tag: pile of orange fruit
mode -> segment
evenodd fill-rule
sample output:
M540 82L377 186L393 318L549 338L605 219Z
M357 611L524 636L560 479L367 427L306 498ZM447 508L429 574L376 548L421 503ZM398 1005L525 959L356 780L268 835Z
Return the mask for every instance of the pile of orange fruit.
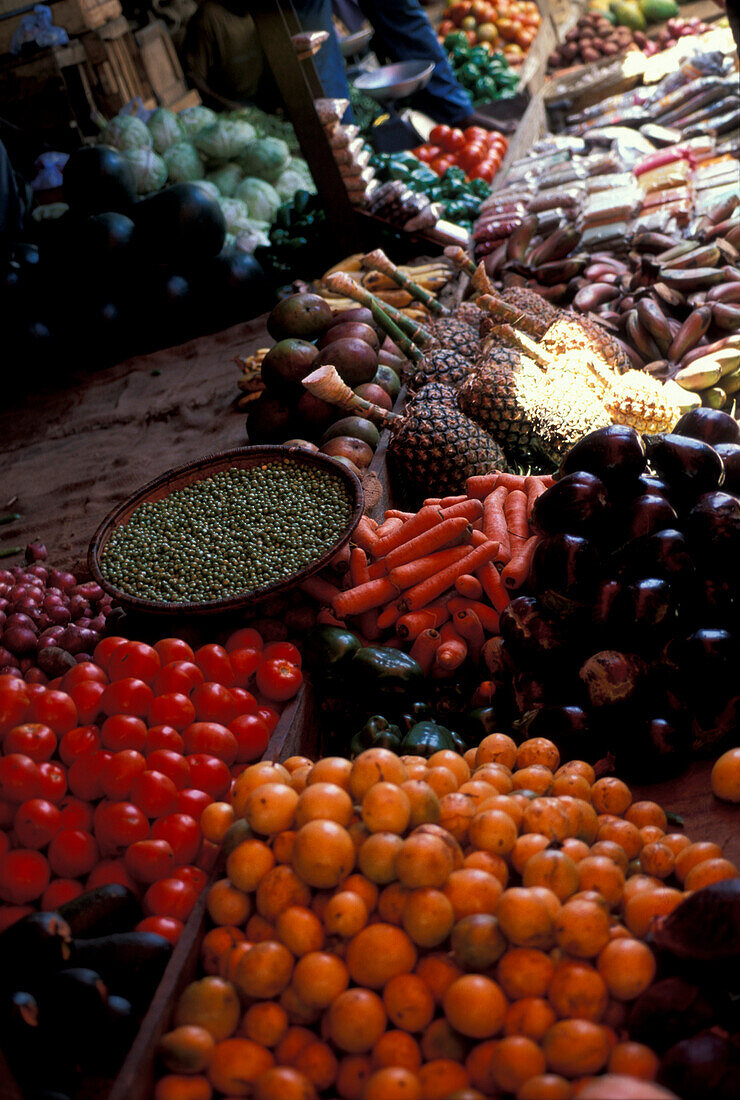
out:
M628 1040L624 1027L629 1004L652 984L657 964L645 938L653 918L671 912L690 891L739 873L715 845L670 832L665 812L656 802L633 802L629 788L616 777L598 778L583 760L561 765L556 745L540 737L516 745L510 737L494 732L463 756L444 750L427 759L372 748L351 761L336 757L255 763L236 780L230 804L212 804L204 829L224 844L226 875L211 886L206 904L212 925L201 945L202 976L186 988L176 1006L172 1030L162 1039L155 1100L210 1100L213 1095L271 1100L478 1100L503 1094L521 1100L567 1100L575 1096L672 1097L654 1081L660 1061L649 1047Z

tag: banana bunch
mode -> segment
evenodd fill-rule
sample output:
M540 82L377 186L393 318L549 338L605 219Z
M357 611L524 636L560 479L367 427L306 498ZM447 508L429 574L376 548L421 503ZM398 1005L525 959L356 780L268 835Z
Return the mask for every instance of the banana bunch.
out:
M406 315L421 324L429 318L428 311L405 290L387 275L377 271L368 271L362 266L363 252L348 257L327 271L313 289L328 300L334 310L356 308L356 301L331 291L326 284L328 276L342 272L384 302L399 309ZM399 270L435 296L454 276L454 271L443 258L425 264L400 266Z
M237 407L241 409L246 408L257 398L264 389L264 385L261 375L261 367L262 363L270 348L260 348L253 354L249 356L237 356L234 361L237 365L241 373L237 384L242 393L237 402Z

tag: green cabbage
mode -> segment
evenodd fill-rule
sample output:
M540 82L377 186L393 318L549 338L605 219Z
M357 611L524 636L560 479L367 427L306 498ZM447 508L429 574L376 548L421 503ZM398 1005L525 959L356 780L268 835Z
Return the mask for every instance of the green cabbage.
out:
M191 182L193 182L203 189L209 196L216 200L217 200L221 197L218 189L213 182L205 179L197 179Z
M280 175L274 185L276 191L282 201L286 201L291 200L297 191L302 190L312 193L316 193L312 180L308 178L302 173L289 168Z
M182 140L183 134L177 116L165 108L157 108L152 113L147 122L147 126L152 136L155 151L160 154L164 153L169 147Z
M167 166L169 182L189 182L201 179L205 170L201 159L193 145L186 141L178 141L163 152L163 158Z
M177 116L182 131L186 138L191 138L203 128L216 122L218 117L216 112L204 106L194 106L183 110Z
M242 171L238 164L234 163L227 163L220 168L208 174L207 180L216 186L221 196L228 198L232 197L242 177Z
M221 120L213 124L205 127L195 135L194 143L199 152L209 160L214 161L228 161L237 157L248 145L254 139L255 133L254 128L248 122L240 121Z
M168 169L164 159L150 149L135 148L126 150L123 155L128 161L133 171L137 193L143 195L159 190L164 186L167 180Z
M248 105L230 114L228 118L245 120L255 128L257 136L279 138L287 143L291 152L298 153L300 148L294 128L289 121L277 115L269 114L254 106Z
M268 137L256 139L250 142L239 159L240 164L248 176L255 176L272 184L287 166L290 160L290 152L287 144L282 140Z
M258 247L269 247L270 243L269 232L269 226L265 221L249 219L241 222L237 230L235 244L238 249L251 254Z
M248 206L243 202L237 199L221 197L218 201L225 218L227 231L231 233L238 233L242 227L248 227L250 220Z
M280 196L270 184L263 180L248 176L239 183L234 193L234 197L246 203L249 209L250 217L271 224L274 220L281 202Z
M310 180L312 179L309 167L305 160L296 156L292 156L288 165L288 168L304 174L305 177Z
M132 116L118 115L107 124L102 133L101 141L122 151L133 149L151 149L153 145L152 135L145 124L139 119Z

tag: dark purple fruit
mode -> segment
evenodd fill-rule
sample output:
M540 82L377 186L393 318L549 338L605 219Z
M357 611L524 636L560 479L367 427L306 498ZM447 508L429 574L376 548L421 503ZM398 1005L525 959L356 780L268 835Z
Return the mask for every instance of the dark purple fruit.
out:
M319 295L306 293L293 295L278 302L267 319L267 331L277 341L292 337L308 340L314 340L324 332L332 321L332 313L328 302Z
M691 410L683 415L673 429L673 434L695 438L713 446L719 443L740 443L740 425L733 417L728 414L716 409L702 407Z
M374 376L377 369L378 361L377 353L363 340L355 339L341 339L328 345L321 351L316 366L330 365L334 366L341 377L351 388L366 382L370 382Z
M561 653L565 650L566 642L555 621L548 616L539 602L533 597L518 597L505 608L500 617L500 634L514 655L528 655L532 658L543 662L553 655Z
M304 392L300 382L313 370L319 353L316 347L307 341L294 338L288 338L280 341L273 346L264 358L261 368L261 376L266 387L277 395L297 398Z
M604 520L608 507L606 487L599 478L587 472L578 472L567 475L558 481L535 501L530 524L538 533L549 535L561 533L587 534Z
M720 486L724 479L723 462L712 446L700 440L675 434L646 436L646 444L648 456L651 465L670 485L682 493L689 491L697 494L710 491Z
M740 553L740 500L726 492L714 491L701 495L688 515L684 527L685 532L694 552L711 562L716 568L736 571Z
M595 627L603 627L608 623L612 615L615 604L622 590L622 585L618 580L608 579L601 582L598 587L591 604L591 621Z
M305 390L295 407L296 418L298 427L310 437L320 437L330 424L340 418L342 411Z
M365 418L357 416L349 416L337 421L326 430L321 439L322 445L331 439L340 436L348 436L363 441L374 450L379 445L379 431L375 424Z
M627 1029L632 1039L650 1046L661 1053L678 1041L694 1034L701 1029L711 1027L715 1022L715 1005L698 987L678 977L670 977L656 982L637 998L633 1004L627 1019Z
M663 496L652 494L646 494L636 498L627 509L626 522L625 541L645 535L670 527L675 527L677 516L675 511Z
M614 650L602 650L588 658L581 667L579 675L585 685L591 705L598 708L632 702L641 686L644 675L644 664L635 654L627 654Z
M630 782L647 783L665 780L685 769L690 760L691 744L689 734L664 716L639 720L623 726L618 740L611 745L616 757L616 767L620 776Z
M644 471L646 464L645 444L637 431L631 427L620 425L610 425L587 434L573 446L559 467L563 475L585 470L610 484L614 479L630 479L638 476Z
M568 601L583 601L589 597L598 581L599 569L599 556L592 543L581 537L570 534L557 534L542 539L538 544L533 557L529 580L530 588L550 611L568 612Z
M736 495L740 494L740 443L719 443L715 445L715 449L722 459L725 475L723 486L723 491Z
M667 916L657 918L651 933L656 946L679 959L696 961L736 963L740 956L740 878L735 878L714 883L689 895Z
M674 601L671 586L662 578L648 577L626 586L619 600L616 614L624 629L632 635L636 635L636 641L641 646L649 641L649 635L660 629L670 625L673 620Z
M603 757L605 747L602 739L592 726L588 713L579 706L567 705L547 705L538 709L526 723L526 738L543 737L553 741L559 747L562 759L578 759L593 763Z
M738 1094L737 1087L740 1070L740 1051L726 1039L710 1030L678 1042L667 1051L662 1060L657 1078L660 1083L676 1092L684 1100L736 1100Z
M250 406L247 418L247 433L249 442L253 444L278 442L292 434L296 425L294 409L277 396L264 391Z
M317 346L321 349L341 339L349 338L363 340L378 353L379 348L379 341L376 332L370 325L360 322L347 321L341 324L334 324L321 336Z
M347 310L339 311L333 315L328 327L332 328L338 325L350 322L363 323L375 329L376 327L372 311L365 307L357 307Z
M631 541L616 557L620 575L637 579L641 576L649 575L664 578L672 582L690 578L694 571L694 562L683 533L674 528L666 528Z
M401 388L401 382L399 376L393 368L381 363L378 367L375 375L372 381L385 390L394 402L397 398Z

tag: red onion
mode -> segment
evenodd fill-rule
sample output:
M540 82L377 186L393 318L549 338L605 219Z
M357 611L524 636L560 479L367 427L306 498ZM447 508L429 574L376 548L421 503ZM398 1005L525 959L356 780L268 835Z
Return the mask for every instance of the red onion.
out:
M33 585L37 587L46 588L46 576L39 576L28 569L24 573L21 578L22 583Z
M23 677L20 669L15 665L6 665L0 669L0 675L7 675L15 677L22 679Z
M67 627L59 639L59 646L74 656L75 655L84 652L88 652L94 649L99 640L99 635L92 631L73 625Z
M3 644L13 653L19 656L35 652L37 645L37 637L35 631L29 627L18 625L13 625L4 629L3 634Z
M48 586L46 589L46 598L53 597L59 599L64 599L64 594L61 589L54 586Z
M49 679L41 669L36 667L32 667L25 672L24 677L26 683L33 684L48 684Z
M45 560L47 556L47 550L45 545L39 541L33 541L26 546L25 555L26 562L33 562Z
M4 626L6 622L7 617L6 614L4 610L0 610L0 627Z
M48 606L45 610L51 622L55 625L60 625L65 626L70 622L72 617L69 608L60 603L56 603Z
M36 602L40 602L43 597L41 592L34 586L23 584L17 584L11 591L8 598L13 602L28 598Z
M45 566L37 565L31 565L26 571L26 576L32 576L41 579L45 584L48 578L49 571Z
M9 608L10 604L9 600L3 597L0 597L0 610L5 611Z
M12 574L13 578L17 578L21 576L25 571L23 567L19 566L12 566L10 570L11 574Z
M6 582L0 582L0 597L7 597L12 589L13 585Z
M37 600L36 602L28 598L24 598L15 603L15 612L26 614L32 619L39 616L40 610Z
M6 628L16 626L20 626L26 628L33 629L35 623L27 614L19 612L15 612L7 617Z
M75 655L75 660L77 664L81 664L88 663L93 661L92 655L85 653L79 653Z
M47 613L43 612L35 619L35 625L38 632L41 632L52 624Z
M32 657L26 656L20 659L18 663L21 670L24 675L30 669L35 666Z
M14 582L14 576L9 570L3 569L0 572L0 583L12 585Z
M106 617L102 612L90 621L89 627L91 630L101 633L105 628Z
M38 658L39 666L46 675L53 678L62 675L76 664L75 658L71 655L63 648L51 646L46 648L39 653Z
M84 597L78 595L74 595L69 598L67 606L73 619L77 619L87 613L88 605Z
M64 632L65 627L62 625L55 625L45 629L41 635L39 641L46 637L51 638L58 639Z
M77 583L77 578L71 573L52 569L49 574L49 578L54 586L66 591L75 587Z
M9 650L3 646L0 646L0 667L4 667L5 665L13 663L14 659L13 654L11 654Z
M82 595L87 601L96 601L102 598L104 594L103 590L94 580L83 584L77 585L73 591L72 595Z
M58 637L47 636L39 638L37 645L37 657L46 649L50 647L58 647Z

